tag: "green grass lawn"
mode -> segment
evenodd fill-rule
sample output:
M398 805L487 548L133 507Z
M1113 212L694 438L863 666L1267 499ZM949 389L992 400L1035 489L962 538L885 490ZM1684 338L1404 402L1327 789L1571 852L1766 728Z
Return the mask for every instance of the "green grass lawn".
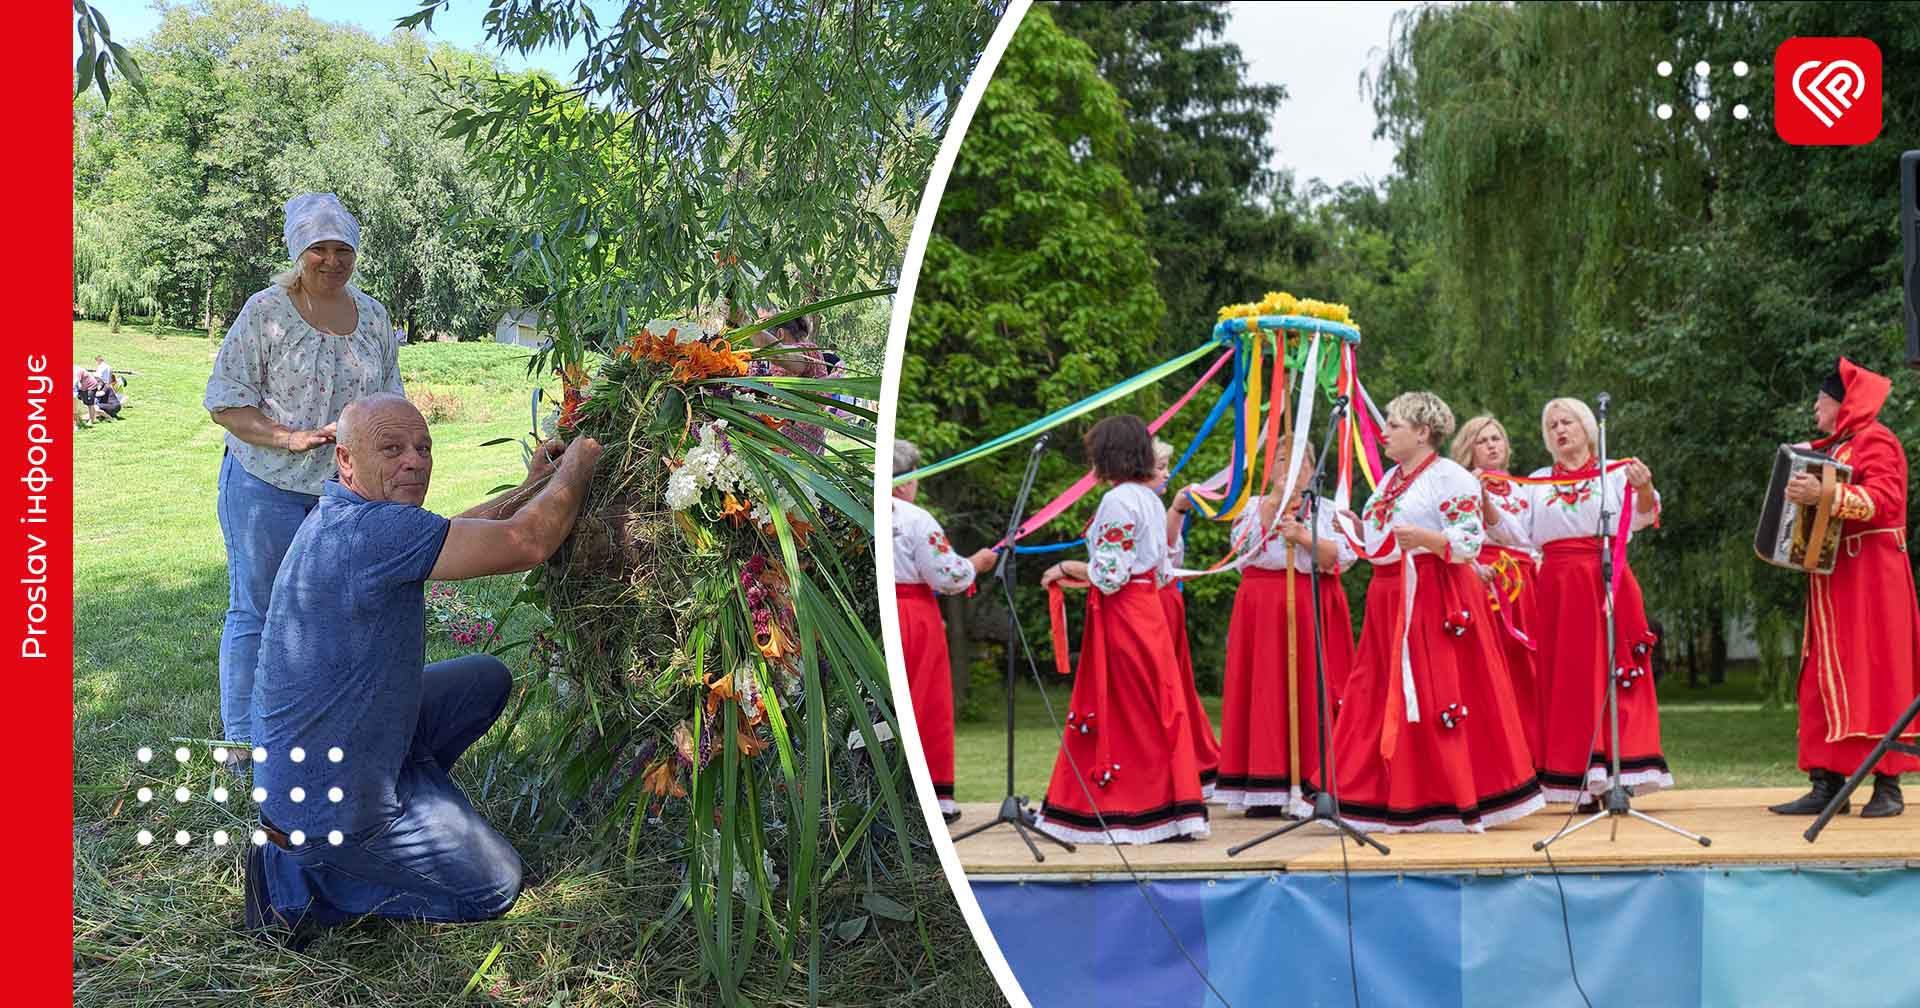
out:
M195 332L127 327L115 336L98 324L75 323L74 360L89 362L99 352L132 377L122 420L77 431L75 452L74 871L75 1004L104 1006L442 1006L454 1003L549 1006L706 1005L714 1001L695 973L697 939L685 919L640 943L676 900L682 869L673 859L611 864L583 837L536 835L504 813L522 800L523 783L483 773L496 749L523 752L543 745L540 705L507 739L496 729L462 763L462 784L543 878L502 921L456 926L362 924L330 934L299 956L231 932L242 907L238 847L216 848L205 839L217 828L244 838L251 827L251 804L238 800L219 806L208 797L216 780L204 748L184 769L172 761L173 738L218 739L217 654L227 590L224 550L214 511L222 432L199 406L210 365L208 340ZM428 509L454 514L525 474L517 446L478 447L490 438L518 436L529 426L527 350L494 344L426 344L401 349L401 370L411 392L432 391L445 415L433 424L436 463ZM822 1004L873 1004L863 979L919 954L912 926L874 921L860 941L827 940L820 976ZM976 1005L1000 1001L957 915L946 913L958 931L932 928L931 941L945 958L923 968L944 981L891 1004ZM460 585L477 605L503 614L520 578L514 574ZM503 629L501 640L521 639L539 617L522 609ZM442 632L430 637L429 661L462 652ZM950 899L936 867L918 886L930 899ZM524 688L532 682L522 650L504 655ZM772 966L747 978L749 996L770 990ZM143 784L165 797L143 806L132 795ZM162 755L143 768L133 756L143 744ZM142 827L163 838L146 848L133 840ZM168 843L179 828L196 837L186 848ZM184 806L169 799L181 784L194 794ZM791 982L778 996L783 1004L797 995Z
M1757 702L1758 688L1749 670L1736 666L1726 683L1691 690L1681 683L1661 684L1662 743L1679 788L1712 788L1804 784L1804 774L1796 768L1794 742L1795 712L1790 708L1765 709ZM1068 709L1069 685L1049 675L1045 700L1053 707L1050 720L1039 688L1028 679L1016 690L1015 790L1037 803L1045 793L1058 748L1060 729L1056 727ZM988 719L959 723L956 732L956 800L964 802L998 801L1006 786L1006 737L1001 700L993 700ZM1201 697L1217 729L1220 722L1220 697Z

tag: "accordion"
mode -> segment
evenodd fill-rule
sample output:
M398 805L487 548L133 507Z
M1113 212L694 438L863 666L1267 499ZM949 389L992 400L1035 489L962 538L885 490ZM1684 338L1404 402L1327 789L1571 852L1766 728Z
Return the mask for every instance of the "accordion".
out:
M1851 480L1852 468L1821 452L1780 444L1753 545L1756 553L1765 562L1787 568L1825 574L1833 572L1843 521L1833 515L1837 496L1836 487ZM1785 492L1790 478L1803 473L1818 478L1822 484L1821 498L1817 505L1805 506L1786 499Z

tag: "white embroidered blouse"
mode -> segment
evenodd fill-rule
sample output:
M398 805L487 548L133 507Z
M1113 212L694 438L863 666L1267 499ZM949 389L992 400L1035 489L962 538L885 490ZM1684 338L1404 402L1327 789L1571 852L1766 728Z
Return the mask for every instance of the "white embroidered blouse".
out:
M1392 540L1391 529L1404 525L1440 532L1449 543L1449 551L1442 559L1459 564L1475 560L1486 538L1480 507L1480 487L1478 479L1453 460L1435 455L1407 486L1400 486L1401 466L1390 468L1360 514L1366 550L1370 557ZM1402 553L1396 544L1374 562L1383 563L1399 560ZM1415 549L1414 555L1431 551Z
M1239 566L1278 571L1287 569L1288 542L1281 535L1280 526L1285 514L1276 515L1274 523L1263 535L1258 528L1261 497L1256 495L1247 501L1240 516L1235 520L1231 534L1233 543L1241 544ZM1337 570L1344 573L1358 559L1358 554L1336 528L1332 503L1323 499L1316 511L1319 539L1335 544ZM1301 573L1311 573L1312 565L1310 548L1296 545L1293 549L1293 569Z
M975 582L976 572L971 562L952 549L940 524L925 510L910 502L893 497L892 504L894 575L897 584L925 584L939 594L954 594L964 591Z
M335 422L349 402L379 392L403 393L397 360L398 348L386 309L353 285L346 287L359 309L354 333L344 336L321 333L298 313L287 289L276 283L250 297L235 319L219 349L202 403L209 412L232 407L257 406L269 419L293 430L314 430ZM326 445L301 453L247 443L228 431L225 446L248 473L282 490L317 496L336 470L334 450Z
M1103 496L1087 531L1089 582L1105 594L1117 592L1135 577L1152 574L1157 586L1168 583L1172 566L1167 541L1166 506L1155 492L1143 482L1128 482L1110 489Z
M1515 495L1525 497L1526 505L1521 522L1504 520L1490 532L1497 541L1538 549L1547 543L1563 539L1595 536L1599 534L1600 479L1596 477L1568 486L1536 485L1513 487ZM1621 506L1633 506L1625 472L1622 468L1607 474L1605 480L1609 512L1617 523ZM1655 490L1655 510L1647 512L1634 511L1629 533L1637 532L1656 523L1661 495ZM1546 478L1555 475L1550 467L1536 470L1531 478Z

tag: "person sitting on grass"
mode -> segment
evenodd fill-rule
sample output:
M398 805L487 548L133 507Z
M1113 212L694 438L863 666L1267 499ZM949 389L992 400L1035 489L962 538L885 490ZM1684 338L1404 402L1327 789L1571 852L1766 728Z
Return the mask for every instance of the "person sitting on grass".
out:
M255 795L262 815L246 863L245 927L302 948L319 930L364 915L439 922L479 921L503 915L519 897L525 866L509 842L489 826L449 777L458 758L501 716L513 683L505 663L481 653L426 665L424 584L529 570L549 558L574 527L601 449L592 438L543 444L520 487L449 520L422 509L433 470L432 439L423 416L402 395L381 393L354 401L342 412L336 429L338 478L325 481L319 502L296 531L280 569L265 624L252 697Z

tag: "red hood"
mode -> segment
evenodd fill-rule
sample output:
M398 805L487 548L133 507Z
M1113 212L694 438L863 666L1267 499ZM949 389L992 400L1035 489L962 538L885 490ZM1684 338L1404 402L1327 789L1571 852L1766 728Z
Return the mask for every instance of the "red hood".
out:
M1839 359L1838 368L1845 391L1836 420L1835 433L1813 442L1815 448L1823 448L1843 438L1853 436L1877 420L1877 415L1889 395L1891 384L1888 378L1863 368L1843 357Z

